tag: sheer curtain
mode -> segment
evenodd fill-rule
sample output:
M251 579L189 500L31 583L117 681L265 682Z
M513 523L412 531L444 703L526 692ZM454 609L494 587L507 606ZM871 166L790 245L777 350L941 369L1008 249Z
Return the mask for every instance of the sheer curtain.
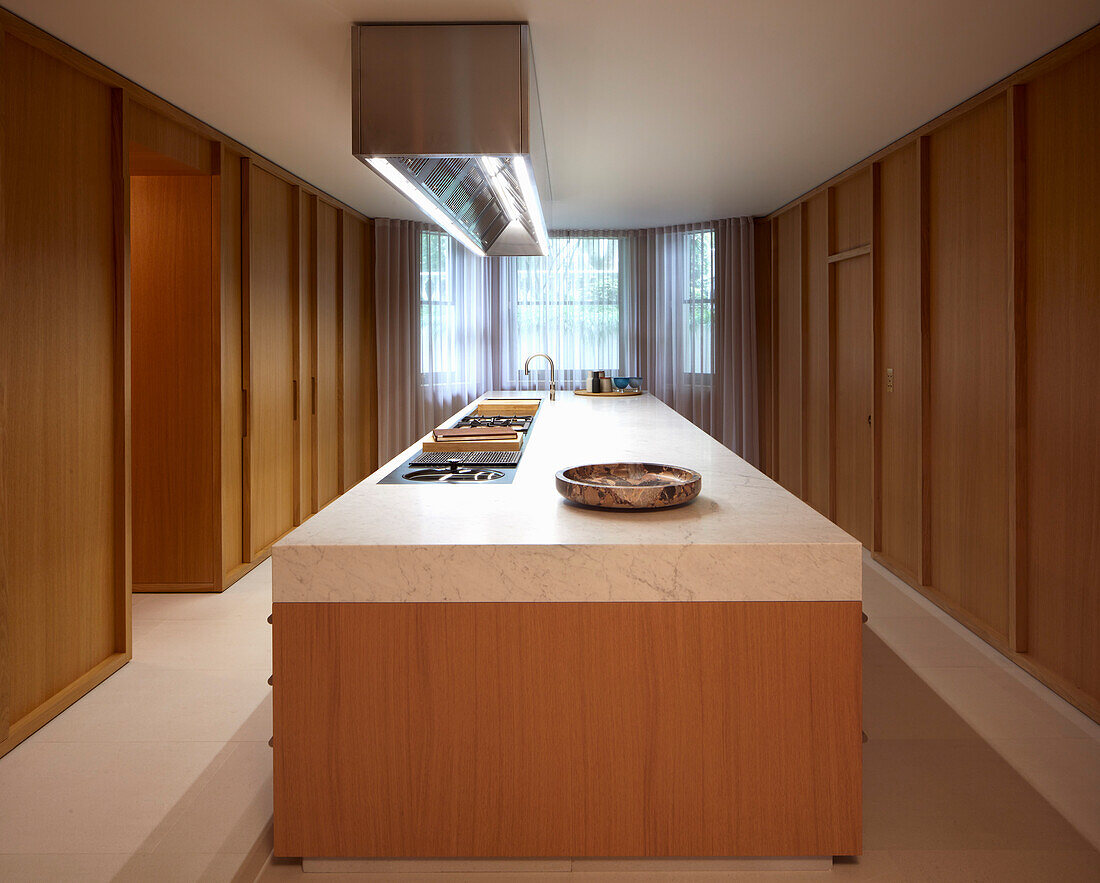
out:
M423 225L416 222L376 218L375 223L375 270L374 289L376 316L377 371L379 424L378 431L380 461L386 462L410 444L425 421L424 402L419 387L421 355L421 320L420 297L421 262L420 235Z
M376 221L376 283L379 366L380 452L388 459L482 393L492 389L517 390L546 387L549 371L544 359L532 365L532 375L524 376L523 363L532 353L545 352L555 360L560 388L578 388L587 370L602 369L614 375L644 376L644 387L752 463L758 461L752 230L751 218L636 231L563 231L552 234L549 257L478 258L438 229L402 221Z
M491 260L475 256L450 236L433 228L425 228L420 232L421 261L420 294L421 314L420 337L422 341L419 374L421 411L418 437L439 424L479 395L495 386L494 307L490 282Z
M497 259L500 313L499 338L500 381L502 389L546 388L550 370L544 359L532 364L530 377L523 373L526 358L543 351L554 359L559 386L568 390L580 386L589 370L605 370L616 376L631 372L636 365L635 294L630 267L633 246L632 237L619 231L555 232L548 257L513 257Z
M638 321L642 372L651 393L749 461L758 462L756 398L756 360L751 219L741 218L638 231L636 253L638 288Z

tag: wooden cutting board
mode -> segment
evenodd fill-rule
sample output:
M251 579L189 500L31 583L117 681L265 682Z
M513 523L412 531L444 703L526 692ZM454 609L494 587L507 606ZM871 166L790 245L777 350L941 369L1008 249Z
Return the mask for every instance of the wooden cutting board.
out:
M523 398L509 399L485 399L477 405L476 414L486 416L532 415L536 413L542 399L527 399Z

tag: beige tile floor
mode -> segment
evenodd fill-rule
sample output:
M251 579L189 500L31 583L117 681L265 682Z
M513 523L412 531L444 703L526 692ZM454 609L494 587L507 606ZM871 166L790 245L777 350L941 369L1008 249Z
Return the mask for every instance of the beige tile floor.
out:
M304 878L299 864L271 860L270 692L269 565L264 564L221 595L142 595L134 598L134 661L0 761L0 881L279 881ZM830 878L897 881L1098 881L1100 868L1100 729L869 560L865 566L864 695L865 731L865 855L834 863ZM725 879L779 881L824 878L811 872L695 872L450 875L402 875L402 881L592 880L601 883L676 883ZM342 874L309 875L326 883L365 878Z

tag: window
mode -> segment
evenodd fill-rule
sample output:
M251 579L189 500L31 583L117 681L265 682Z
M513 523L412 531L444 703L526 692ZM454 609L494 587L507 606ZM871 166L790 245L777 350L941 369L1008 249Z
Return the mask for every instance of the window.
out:
M684 258L684 276L682 284L682 332L683 370L686 374L699 375L709 375L713 373L713 326L714 304L714 230L700 230L683 234Z
M447 380L458 369L454 362L456 356L452 342L456 334L457 312L450 268L451 239L446 233L425 231L421 233L420 310L420 368L423 382L427 384Z
M503 326L512 339L503 349L512 356L503 366L506 373L515 376L521 373L525 356L543 350L553 352L563 380L579 380L585 371L595 369L619 370L622 366L622 330L623 292L620 241L618 237L566 236L551 238L548 257L521 257L505 259L502 276L501 303Z

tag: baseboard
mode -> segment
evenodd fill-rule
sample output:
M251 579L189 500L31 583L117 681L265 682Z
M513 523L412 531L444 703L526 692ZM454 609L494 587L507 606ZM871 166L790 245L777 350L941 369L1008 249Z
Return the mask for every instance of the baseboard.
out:
M1009 645L1006 637L994 631L938 592L933 586L922 586L918 581L875 553L871 553L874 560L970 631L995 650L1096 722L1100 724L1100 699L1093 697L1059 676L1027 654L1014 651Z
M113 654L16 721L10 725L7 736L0 744L0 758L7 753L126 664L131 658L131 653L127 652Z
M217 591L223 591L270 557L270 547L268 547L257 554L257 555L252 561L238 565L226 573L223 580L223 588Z
M220 592L213 582L193 583L140 583L134 582L132 589L134 593L183 593Z

